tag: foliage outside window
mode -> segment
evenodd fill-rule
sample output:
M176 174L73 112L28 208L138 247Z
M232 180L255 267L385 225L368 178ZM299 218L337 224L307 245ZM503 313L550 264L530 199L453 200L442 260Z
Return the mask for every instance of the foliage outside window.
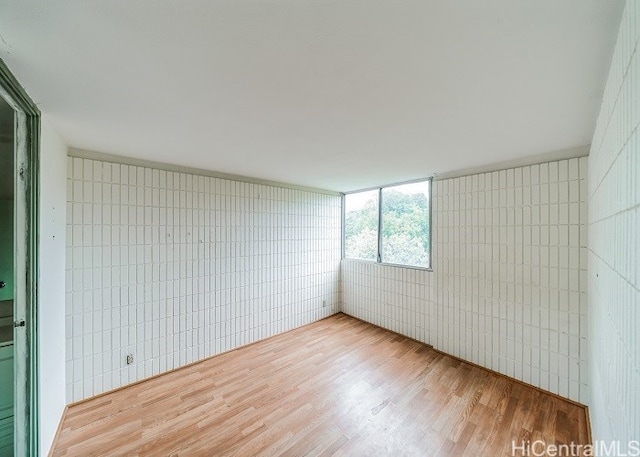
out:
M379 191L377 188L376 190L361 192L345 195L344 203L345 217L344 231L345 247L345 256L349 258L376 261L378 257L378 235L379 213L378 207Z
M424 268L430 268L430 210L431 180L417 182L385 187L369 191L346 194L344 201L345 220L344 225L344 248L345 257L401 265Z

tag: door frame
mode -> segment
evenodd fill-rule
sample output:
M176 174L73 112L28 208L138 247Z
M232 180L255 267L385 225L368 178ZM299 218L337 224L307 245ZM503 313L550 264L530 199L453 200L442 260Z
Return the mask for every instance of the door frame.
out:
M18 323L24 320L25 326L14 327L15 392L14 407L14 455L33 456L39 455L39 441L38 418L39 407L38 388L38 315L37 311L38 295L38 239L40 124L40 111L7 67L4 61L0 58L0 95L15 111L14 123L15 127L14 154L15 171L14 224L14 271L15 279L14 302L14 321Z

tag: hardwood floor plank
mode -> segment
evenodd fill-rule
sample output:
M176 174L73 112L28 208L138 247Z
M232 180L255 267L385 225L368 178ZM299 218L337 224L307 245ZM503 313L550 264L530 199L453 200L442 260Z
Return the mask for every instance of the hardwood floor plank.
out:
M585 411L580 406L445 355L423 344L339 313L329 318L295 330L69 407L63 420L52 456L98 456L129 455L152 456L275 456L327 456L331 455L354 456L480 456L511 455L512 442L541 439L554 444L585 443L588 434Z

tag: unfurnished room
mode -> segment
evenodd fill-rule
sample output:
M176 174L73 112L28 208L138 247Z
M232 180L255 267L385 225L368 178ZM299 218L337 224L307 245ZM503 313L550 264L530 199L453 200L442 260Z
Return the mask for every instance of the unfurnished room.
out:
M640 0L348 0L0 1L0 456L640 456L640 111Z

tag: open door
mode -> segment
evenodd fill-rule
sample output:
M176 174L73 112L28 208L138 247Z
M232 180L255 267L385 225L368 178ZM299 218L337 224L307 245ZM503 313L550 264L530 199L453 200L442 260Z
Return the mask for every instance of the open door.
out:
M0 99L0 457L12 456L14 452L14 410L15 388L14 351L14 292L15 280L14 267L15 233L14 202L15 198L14 167L15 148L14 141L14 111L4 100Z
M37 346L37 269L38 160L39 154L40 112L0 59L0 155L0 180L0 243L0 308L0 317L0 334L5 331L4 345L0 344L0 383L12 384L13 389L0 387L0 455L34 456L38 454ZM11 147L8 152L3 149L3 145Z

